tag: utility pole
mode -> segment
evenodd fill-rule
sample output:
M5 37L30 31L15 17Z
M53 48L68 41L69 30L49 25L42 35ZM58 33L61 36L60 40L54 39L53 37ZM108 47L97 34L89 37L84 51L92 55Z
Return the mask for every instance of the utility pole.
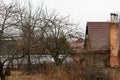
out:
M118 14L111 13L111 17L110 28L110 66L113 67L120 67L119 60L118 52L119 48L118 38L119 40L118 35Z

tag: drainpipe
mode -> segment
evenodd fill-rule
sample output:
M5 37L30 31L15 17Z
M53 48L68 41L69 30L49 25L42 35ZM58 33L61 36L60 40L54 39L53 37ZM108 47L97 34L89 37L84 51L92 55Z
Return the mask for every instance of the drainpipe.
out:
M118 14L111 13L111 17L110 28L110 66L113 67L119 67L120 66L119 62L118 49L119 51L118 40Z

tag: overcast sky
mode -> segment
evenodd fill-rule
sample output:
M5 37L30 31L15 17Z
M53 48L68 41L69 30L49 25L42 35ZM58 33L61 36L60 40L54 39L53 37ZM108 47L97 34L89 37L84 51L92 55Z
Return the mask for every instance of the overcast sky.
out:
M56 10L62 14L63 15L70 15L71 19L76 23L80 23L80 27L81 25L85 30L86 23L89 21L109 21L110 19L110 13L116 13L120 12L120 0L31 0L33 5L35 6L39 6L42 3L44 3L45 6L47 6L47 8L52 10L52 9ZM10 0L5 0L3 1L7 2ZM26 0L24 0L24 1L28 1ZM21 1L23 1L21 0L19 0Z

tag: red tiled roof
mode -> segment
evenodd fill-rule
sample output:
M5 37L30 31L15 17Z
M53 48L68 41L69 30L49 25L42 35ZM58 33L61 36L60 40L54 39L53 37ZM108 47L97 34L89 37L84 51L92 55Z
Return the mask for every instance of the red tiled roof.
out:
M73 48L78 47L82 47L84 44L84 40L83 39L79 39L75 41L70 44L70 47Z

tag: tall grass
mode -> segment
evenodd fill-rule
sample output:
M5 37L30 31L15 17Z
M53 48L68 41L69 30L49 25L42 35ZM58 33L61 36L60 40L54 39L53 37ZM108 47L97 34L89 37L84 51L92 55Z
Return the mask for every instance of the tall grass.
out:
M77 63L74 63L70 64L64 64L60 66L57 66L53 64L45 64L41 66L41 63L38 67L38 65L36 65L37 69L36 70L34 65L33 70L30 71L33 71L33 74L28 75L24 74L24 73L21 69L20 71L16 70L15 70L11 72L11 76L8 77L7 80L84 80L81 74L82 74L81 72L80 65L78 65Z
M64 64L60 66L57 66L53 64L45 64L35 65L31 71L34 72L29 75L24 74L24 73L21 69L20 71L16 70L12 71L11 77L10 75L7 79L8 80L120 80L120 78L118 78L116 77L115 79L111 78L110 77L109 73L115 77L112 73L118 73L119 73L119 74L115 74L118 76L120 76L120 72L120 69L119 72L117 72L118 70L118 69L108 68L92 67L86 67L82 65L84 64L80 64L76 62L75 62L68 64Z

